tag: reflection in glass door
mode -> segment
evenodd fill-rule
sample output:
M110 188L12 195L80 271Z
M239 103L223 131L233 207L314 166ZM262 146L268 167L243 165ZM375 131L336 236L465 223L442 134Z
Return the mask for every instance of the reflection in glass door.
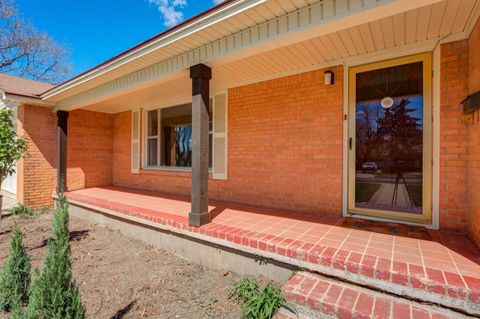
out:
M426 121L430 116L430 55L426 54L417 56L352 68L350 72L350 146L349 167L349 210L354 213L378 216L402 220L427 221L430 215L429 203L430 193L430 167L426 164L430 158L430 121Z

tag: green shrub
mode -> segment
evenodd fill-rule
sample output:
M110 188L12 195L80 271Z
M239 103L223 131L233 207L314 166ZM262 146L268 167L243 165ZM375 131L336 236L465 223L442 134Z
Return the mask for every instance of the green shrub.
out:
M246 278L241 280L234 285L230 296L240 303L242 310L242 318L247 319L269 319L273 317L280 307L286 303L281 291L273 286L271 282L267 283L262 289L259 289L257 278Z
M13 215L32 216L34 215L34 210L22 204L18 204L18 205L10 209L10 213Z
M16 215L28 217L32 217L37 216L42 214L46 214L51 212L50 208L46 207L39 209L34 210L34 209L28 207L22 204L18 204L18 205L9 210L12 215Z
M60 194L52 226L52 233L51 238L48 243L48 247L44 262L44 267L41 273L36 269L37 277L33 283L27 311L25 317L31 319L80 319L85 318L85 312L78 289L72 277L72 265L69 241L68 218L68 201Z
M12 236L8 258L3 268L3 270L0 276L0 310L9 311L18 306L22 307L25 302L28 301L28 294L30 282L30 261L22 242L22 234L17 225Z
M27 152L27 144L26 140L18 137L13 123L14 115L13 111L8 108L1 108L0 111L0 186L7 177L15 173L16 168L16 164ZM3 197L0 197L0 212L2 211ZM1 218L1 212L0 214L0 220Z

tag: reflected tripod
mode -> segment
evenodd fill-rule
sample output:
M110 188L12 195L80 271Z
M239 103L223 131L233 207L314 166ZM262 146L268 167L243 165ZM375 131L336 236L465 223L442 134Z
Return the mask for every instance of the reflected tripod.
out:
M409 190L407 186L406 180L404 176L402 171L398 170L400 171L397 171L396 182L395 181L394 191L392 197L392 206L396 207L397 203L398 193L399 184L401 178L402 179L406 189L411 206L414 207L415 205L412 198Z

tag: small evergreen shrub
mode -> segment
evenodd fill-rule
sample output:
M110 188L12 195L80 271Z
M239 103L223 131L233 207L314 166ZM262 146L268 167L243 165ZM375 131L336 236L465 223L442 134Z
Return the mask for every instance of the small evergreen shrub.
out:
M31 268L30 261L22 242L22 234L17 225L12 236L8 258L3 268L3 270L0 276L0 310L9 311L17 307L23 307L23 304L28 301L28 296L30 281L30 272Z
M286 304L286 302L281 291L273 286L271 282L267 283L262 289L259 289L257 278L245 278L234 284L231 294L231 297L240 303L242 310L242 319L271 319L282 305Z
M78 289L72 277L72 267L71 252L69 243L68 216L68 202L64 196L60 194L52 225L52 233L51 238L48 243L48 247L44 262L44 269L40 272L36 269L37 277L33 283L27 311L25 317L29 319L81 319L85 318L85 312Z

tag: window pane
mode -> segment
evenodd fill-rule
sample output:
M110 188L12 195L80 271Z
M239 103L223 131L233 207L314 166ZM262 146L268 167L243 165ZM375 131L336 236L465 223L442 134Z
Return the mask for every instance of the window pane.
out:
M158 110L153 110L155 111L149 111L148 114L148 136L157 136L158 134Z
M162 150L163 151L162 158L164 158L164 166L191 167L192 143L191 139L192 131L191 122L192 124L192 108L191 104L186 104L162 109L162 117L161 121L162 131L162 141L164 146Z
M356 153L355 195L356 207L416 214L422 214L423 188L423 103L424 96L423 87L423 62L417 62L398 66L358 73L356 77Z
M191 167L192 157L192 104L181 105L162 109L161 118L161 124L162 165L168 166L187 167ZM212 138L210 133L209 135L209 156L212 157ZM210 121L209 127L211 133L212 124ZM209 160L209 165L211 168L211 160Z
M147 142L147 165L150 166L157 166L158 164L158 139L156 138L149 138Z
M181 167L191 167L192 147L192 125L186 126L179 126L175 127L176 144L175 151L175 165Z

